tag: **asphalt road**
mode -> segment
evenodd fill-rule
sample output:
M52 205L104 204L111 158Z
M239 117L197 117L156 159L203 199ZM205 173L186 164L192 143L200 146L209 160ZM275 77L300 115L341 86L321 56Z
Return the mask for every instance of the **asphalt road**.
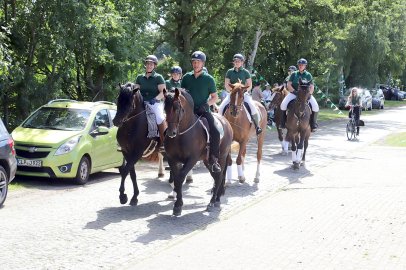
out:
M255 141L251 141L245 167L247 182L242 185L235 180L227 189L222 201L222 211L207 213L205 209L210 197L211 180L205 168L197 168L194 177L194 182L184 187L184 208L181 217L172 217L173 201L166 199L170 189L166 178L158 180L155 164L137 164L140 193L138 206L120 205L118 197L120 178L117 172L111 171L92 175L90 183L83 187L73 186L65 181L52 181L27 178L16 180L31 183L32 187L10 192L5 205L0 211L0 243L2 256L1 269L163 269L167 268L186 269L353 269L404 269L406 265L405 246L406 179L403 166L406 156L404 149L383 146L381 141L389 134L406 130L406 106L363 118L366 124L362 129L359 141L348 142L345 133L345 120L323 123L320 130L310 138L306 166L295 172L291 168L290 156L281 156L279 143L275 132L268 132L262 164L262 179L258 185L253 182L256 167L255 154ZM128 195L132 196L132 187L128 177L126 189Z

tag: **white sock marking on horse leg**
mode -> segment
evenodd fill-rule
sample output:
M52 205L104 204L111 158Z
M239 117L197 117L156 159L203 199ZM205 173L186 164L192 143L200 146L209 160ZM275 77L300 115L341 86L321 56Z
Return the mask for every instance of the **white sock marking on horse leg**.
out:
M297 154L296 159L297 157L297 162L300 163L302 159L302 157L303 149L297 149Z
M296 151L292 151L292 162L296 162L297 158Z
M243 165L241 164L242 165L237 165L238 175L239 176L244 176L244 174Z
M257 163L257 167L256 176L255 177L259 179L260 178L260 174L261 166L260 162Z
M285 152L289 152L288 151L289 142L285 140L283 140L283 149Z
M226 178L228 182L229 180L231 183L232 177L232 166L227 166L226 174Z

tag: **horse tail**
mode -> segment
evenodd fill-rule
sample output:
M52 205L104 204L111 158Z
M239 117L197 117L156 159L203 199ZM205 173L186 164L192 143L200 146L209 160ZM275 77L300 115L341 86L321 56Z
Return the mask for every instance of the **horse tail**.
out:
M155 151L151 153L151 154L147 156L142 158L145 161L149 162L153 162L155 163L159 161L159 155L158 157L159 151Z
M231 151L235 153L239 151L239 143L235 141L233 141L231 145Z

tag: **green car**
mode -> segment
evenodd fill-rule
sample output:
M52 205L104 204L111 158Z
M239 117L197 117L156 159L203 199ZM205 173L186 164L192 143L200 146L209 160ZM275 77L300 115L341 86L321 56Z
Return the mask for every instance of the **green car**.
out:
M122 153L118 151L118 146L116 138L117 128L113 125L112 120L116 113L116 107L114 103L104 101L96 102L83 102L61 99L51 101L34 112L19 126L11 133L15 143L15 147L17 155L17 175L59 178L72 178L78 184L85 184L88 180L89 174L112 168L119 167L123 164L124 160Z

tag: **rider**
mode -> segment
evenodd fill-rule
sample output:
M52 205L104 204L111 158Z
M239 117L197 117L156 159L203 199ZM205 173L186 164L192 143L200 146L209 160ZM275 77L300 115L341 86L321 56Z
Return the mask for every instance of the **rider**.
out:
M165 88L165 81L162 75L158 74L155 70L158 64L158 58L154 55L149 55L144 59L145 69L145 74L141 74L136 77L135 87L140 89L140 92L144 100L144 102L148 102L154 113L158 126L160 138L160 142L159 146L161 151L163 150L164 133L167 127L163 110L163 106L161 102L160 102L163 98L163 91Z
M248 87L246 92L244 94L244 102L248 102L251 112L251 117L254 124L256 128L257 135L261 133L262 129L259 126L259 114L255 106L251 96L249 93L252 87L252 81L250 72L246 69L243 66L245 59L242 54L237 53L233 57L233 68L229 69L226 73L225 80L225 88L229 93L231 90L231 86L230 88L229 83L233 84L238 82L238 80L241 80L241 83ZM219 112L224 115L224 109L230 101L229 94L222 102L219 108Z
M171 92L175 90L175 88L181 88L181 83L182 71L181 67L177 66L173 66L170 71L171 74L171 78L168 80L166 80L166 89Z
M187 90L191 96L194 102L194 110L195 114L205 117L209 125L210 133L210 153L209 158L210 170L213 172L220 172L221 168L218 162L219 155L220 135L215 125L213 116L209 109L211 105L214 105L218 99L214 78L203 70L206 60L206 55L200 51L195 51L191 56L191 61L193 70L185 74L182 79L181 87Z
M353 87L351 91L351 93L348 97L346 105L346 107L353 107L353 111L357 125L357 135L359 135L359 128L358 124L360 117L362 104L361 97L359 94L359 89L355 87ZM349 117L351 117L351 110L349 113Z
M287 88L287 84L289 80L290 75L294 72L298 70L297 69L296 67L292 65L292 67L291 65L288 69L288 76L285 78L284 83L285 88Z
M299 79L305 80L310 83L309 91L311 96L309 101L312 109L312 113L310 119L310 124L312 132L316 131L318 126L317 121L317 117L319 109L316 99L312 96L314 89L313 78L310 72L306 71L307 59L302 58L297 61L299 70L292 72L289 77L287 84L287 88L290 93L285 97L280 106L282 111L281 118L281 128L285 128L286 118L286 113L287 107L290 101L297 97L294 92L298 90L299 83Z

